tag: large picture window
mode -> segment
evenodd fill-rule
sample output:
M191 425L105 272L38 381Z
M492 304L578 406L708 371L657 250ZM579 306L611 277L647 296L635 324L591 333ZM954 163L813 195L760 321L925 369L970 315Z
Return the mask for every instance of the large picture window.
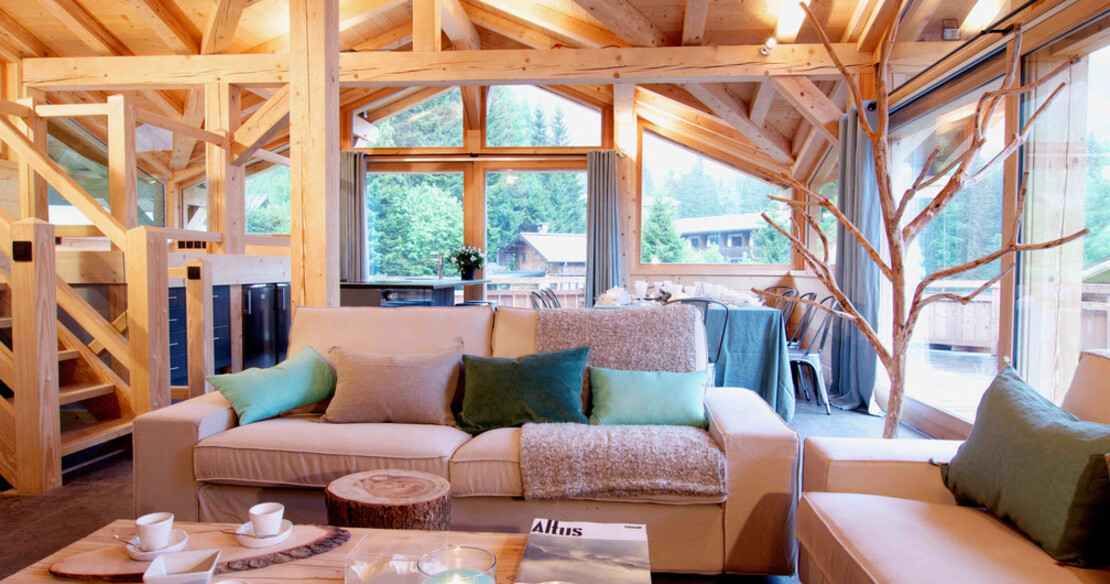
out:
M436 254L445 254L463 243L463 176L461 172L369 172L367 176L365 195L369 276L437 276ZM444 276L450 275L455 271L448 265L444 265Z
M601 116L598 110L584 106L543 89L531 86L492 86L489 91L488 101L486 140L489 147L544 147L597 146L601 145Z
M761 219L765 212L784 227L790 226L786 206L768 199L768 195L779 194L782 189L701 155L649 132L643 132L642 149L641 262L646 263L671 264L787 264L790 260L790 242Z
M452 88L440 94L398 112L389 104L352 114L352 125L353 143L356 148L382 148L461 147L463 143L463 105L459 88Z

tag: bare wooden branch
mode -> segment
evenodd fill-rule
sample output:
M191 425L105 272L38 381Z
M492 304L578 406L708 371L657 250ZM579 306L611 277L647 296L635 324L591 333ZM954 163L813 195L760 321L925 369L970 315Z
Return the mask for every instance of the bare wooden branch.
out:
M817 30L822 44L826 49L835 66L843 76L852 96L856 108L863 111L864 103L860 87L843 63L835 53L831 41L823 28L807 4L800 3L808 18ZM878 137L865 116L861 116L862 124L865 134L873 141Z
M758 295L788 302L797 302L813 306L819 308L832 315L851 321L857 320L856 316L842 311L834 310L827 306L818 302L799 297L787 296L752 287L751 291Z
M1038 243L1026 244L1012 243L992 253L951 268L939 271L923 278L917 288L922 289L932 283L976 268L1001 258L1009 254L1017 252L1042 250L1060 246L1088 234L1090 230L1086 228L1063 237Z
M942 149L938 144L930 154L913 184L903 195L895 212L894 217L895 223L900 224L903 216L908 205L913 199L922 187L922 183L925 179Z
M922 297L925 289L919 286L916 291L911 310L907 318L907 323L913 328L926 306L932 303L944 299L952 300L965 305L978 296L996 284L1013 271L1014 266L1010 266L983 284L967 295L960 295L952 293L940 293Z

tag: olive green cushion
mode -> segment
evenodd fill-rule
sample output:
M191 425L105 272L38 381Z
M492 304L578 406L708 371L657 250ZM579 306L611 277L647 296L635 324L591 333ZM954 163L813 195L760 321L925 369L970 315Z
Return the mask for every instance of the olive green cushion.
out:
M252 368L239 373L210 376L206 378L232 405L239 418L239 424L243 425L274 416L291 409L321 401L333 396L336 385L336 375L332 368L313 348L307 347L273 367L264 369Z
M705 370L682 373L659 371L630 371L590 367L590 377L592 400L591 422L595 424L668 425L685 425L703 428L707 427L704 399L706 376Z
M1077 566L1100 567L1110 563L1110 481L1105 455L1110 451L1110 426L1079 420L1039 395L1007 365L999 373L982 398L969 436L949 465L941 469L945 482L960 503L985 507L999 517L1010 520L1057 561Z
M496 428L519 426L529 422L564 422L589 423L583 412L581 394L589 347L583 347L552 352L529 355L515 359L464 355L464 395L462 409L457 419L460 429L473 434Z

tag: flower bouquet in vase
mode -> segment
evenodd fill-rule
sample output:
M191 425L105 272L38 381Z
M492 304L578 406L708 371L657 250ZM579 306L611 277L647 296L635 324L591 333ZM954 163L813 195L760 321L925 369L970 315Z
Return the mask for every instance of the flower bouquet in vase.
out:
M452 251L447 257L447 261L456 267L460 273L463 280L473 280L476 270L482 268L485 260L482 250L468 246L460 246Z

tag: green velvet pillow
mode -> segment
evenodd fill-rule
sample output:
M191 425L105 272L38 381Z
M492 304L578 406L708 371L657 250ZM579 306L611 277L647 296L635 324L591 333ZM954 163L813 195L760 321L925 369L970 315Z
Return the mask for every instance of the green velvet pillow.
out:
M589 423L584 415L581 394L589 347L584 347L530 355L515 359L464 355L464 395L462 409L458 417L458 427L473 435L493 428L520 426L528 422L562 422Z
M961 503L985 507L998 516L1011 521L1059 562L1082 567L1101 567L1110 563L1110 482L1105 455L1110 449L1110 426L1079 420L1042 397L1023 381L1011 367L1005 366L982 397L970 435L951 462L941 470L946 484Z
M239 373L208 376L207 380L231 403L239 418L239 424L243 425L274 416L291 409L320 401L332 396L336 386L336 374L328 363L311 347L307 347L273 367L264 369L252 368Z
M683 373L656 371L629 371L590 367L590 378L593 408L590 417L591 423L600 424L688 425L703 428L707 427L704 400L706 371Z

